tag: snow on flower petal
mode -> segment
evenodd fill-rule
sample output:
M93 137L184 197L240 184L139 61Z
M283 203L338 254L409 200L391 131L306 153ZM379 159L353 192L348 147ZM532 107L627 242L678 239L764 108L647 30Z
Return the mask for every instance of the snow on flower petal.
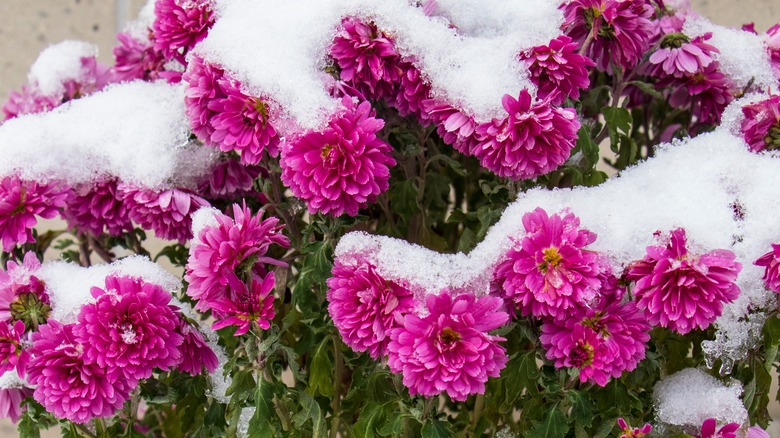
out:
M215 19L213 9L212 0L156 0L155 5L155 19L153 25L153 32L155 41L154 48L164 54L166 58L178 60L184 64L184 55L198 43L205 38Z
M590 59L577 53L577 43L572 42L572 39L564 34L550 41L547 45L536 46L521 52L519 58L525 62L528 67L531 78L538 87L537 96L541 100L553 95L551 103L559 105L568 97L579 100L580 89L587 89L590 83L588 68L595 66L594 62Z
M743 106L742 111L744 118L741 124L741 130L744 139L749 146L750 150L754 152L759 152L763 150L775 150L780 148L780 95L775 95L764 100Z
M780 244L772 244L772 250L755 260L754 265L766 267L762 278L766 287L776 293L780 293Z

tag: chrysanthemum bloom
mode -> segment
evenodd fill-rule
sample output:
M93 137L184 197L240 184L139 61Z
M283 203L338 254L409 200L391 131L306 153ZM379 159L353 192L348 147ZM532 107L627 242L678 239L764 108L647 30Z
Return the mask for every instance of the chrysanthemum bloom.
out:
M494 278L503 288L506 294L517 303L522 314L538 317L557 317L566 315L572 309L582 307L585 302L593 298L601 286L600 277L605 268L602 264L597 253L583 248L596 240L596 235L586 229L582 229L578 218L571 213L548 215L543 209L538 208L532 212L526 213L522 219L526 234L515 241L513 247L505 254L503 259L496 268Z
M8 100L3 104L2 109L5 121L25 114L30 114L46 112L51 110L60 104L60 100L55 97L42 95L36 86L32 85L23 85L20 92L12 91L9 94Z
M209 120L213 129L207 143L215 146L225 152L236 150L240 155L242 163L253 165L259 162L265 151L274 158L278 153L279 137L274 127L270 122L271 110L269 103L260 98L248 95L241 91L241 83L225 75L217 81L225 97L212 99L208 103L208 109L213 113Z
M504 95L502 103L509 116L479 125L476 130L480 141L474 148L473 153L480 161L481 165L500 176L516 180L533 178L552 171L566 161L575 145L580 124L573 109L553 107L549 98L534 102L529 92L524 88L516 99L509 95Z
M157 191L127 183L118 183L118 189L119 199L125 206L132 220L146 230L154 230L156 236L163 239L172 240L177 240L182 244L192 237L191 230L191 214L203 206L209 206L208 202L199 196L185 189L174 188Z
M194 376L201 373L204 369L209 373L214 372L220 363L214 352L205 341L201 332L189 322L180 314L178 314L179 323L177 333L181 335L183 339L182 343L178 350L181 352L181 360L177 366L177 371L189 373Z
M746 438L771 438L769 434L763 429L757 426L753 426L749 428L747 433Z
M595 61L598 68L603 71L611 70L610 63L625 68L632 68L638 63L649 47L649 42L653 34L653 25L650 19L654 14L654 8L645 0L574 0L562 4L565 20L562 27L566 34L580 45L588 44L584 54Z
M215 215L216 225L204 227L198 234L197 239L190 248L190 254L186 268L185 278L189 284L187 294L197 301L195 308L202 311L210 309L214 301L224 298L232 299L228 278L229 274L235 274L242 278L250 278L252 272L262 276L267 272L264 264L284 266L287 264L266 255L271 245L278 245L285 248L289 247L289 239L281 233L283 226L278 225L278 219L274 217L262 219L262 211L254 216L246 206L233 204L233 218L223 214Z
M212 330L217 330L230 326L237 326L234 336L239 336L248 332L255 324L265 331L270 327L270 322L275 315L273 307L275 279L273 271L268 273L262 278L252 274L250 288L233 273L229 272L227 276L228 284L231 289L231 294L211 302L212 310L217 319L212 326Z
M738 438L736 433L740 427L740 423L729 423L724 425L719 429L717 429L717 423L715 418L708 418L703 423L701 427L701 433L696 435L696 438Z
M175 59L186 65L185 56L197 43L204 39L215 20L213 9L212 0L156 0L155 5L155 19L153 24L154 48L162 53L168 59Z
M777 293L780 293L780 244L771 244L772 250L757 259L754 263L756 265L765 267L763 278L766 287L771 290Z
M14 322L19 321L23 322L25 327L30 330L37 330L38 326L44 324L48 318L51 311L50 301L45 289L45 283L35 276L41 265L34 252L27 252L21 265L12 260L7 263L7 271L0 270L0 321Z
M550 41L548 45L542 45L520 52L519 58L526 62L532 81L538 86L537 97L543 99L552 96L552 103L558 105L562 104L566 98L579 99L581 89L589 88L589 69L596 64L590 59L577 53L578 44L566 35L562 35Z
M56 417L83 424L95 417L103 417L113 415L128 399L133 386L121 375L110 375L104 367L87 360L83 353L87 346L79 342L74 334L74 325L63 325L55 320L51 320L32 335L33 346L29 349L32 359L28 367L27 381L36 386L33 397Z
M199 190L206 198L234 198L248 195L252 192L254 179L260 174L261 170L259 166L244 166L236 159L229 158L218 163L211 171L210 175L199 184Z
M71 226L75 226L80 231L98 235L105 232L113 236L117 236L133 229L129 213L119 198L116 179L105 179L94 183L81 185L74 188L74 194L68 200L63 215L68 221Z
M741 292L735 282L742 267L731 251L719 249L701 255L688 253L684 228L679 228L672 231L666 246L648 246L645 258L629 265L626 272L626 278L637 283L632 291L638 300L638 307L644 308L649 321L653 325L667 327L681 334L685 334L696 328L705 329L722 313L723 302L733 302Z
M388 364L392 372L403 374L403 383L409 390L410 395L420 394L429 397L445 392L454 400L463 401L471 394L484 393L487 377L497 377L507 362L506 350L497 343L506 339L487 333L508 322L508 314L502 310L502 299L491 296L476 297L469 294L462 294L453 298L447 290L438 295L429 295L426 299L428 315L423 318L410 312L403 317L402 326L390 329L390 342L388 346Z
M349 17L342 20L343 30L335 37L330 50L331 55L336 61L341 69L340 75L342 79L353 86L359 91L371 99L380 99L392 96L397 85L401 78L402 70L399 66L400 58L391 39L378 30L373 22L365 23L354 17Z
M356 263L343 263L340 259L336 259L331 276L327 281L328 287L327 296L329 313L345 344L357 352L368 351L372 358L379 359L385 356L387 345L390 340L388 333L392 328L397 327L401 317L413 309L415 302L412 292L396 282L387 280L378 274L375 267L366 260L360 260Z
M621 429L621 434L618 438L643 438L649 434L652 430L652 424L647 423L641 428L633 428L622 418L617 418L618 425Z
M729 78L719 71L719 63L715 60L702 70L693 75L680 78L671 77L658 82L660 86L669 86L673 89L669 99L670 106L680 109L690 109L699 123L711 125L719 124L724 108L734 99L731 90L733 85Z
M359 208L370 202L389 187L390 167L397 164L391 155L392 147L377 137L376 133L384 127L384 121L376 118L368 101L357 104L348 96L341 100L344 108L334 115L322 131L310 131L284 144L281 155L282 181L295 195L306 202L310 213L322 213L337 216L346 213L351 216L357 215Z
M20 387L18 388L4 388L0 389L0 418L10 418L13 423L15 423L21 418L22 412L27 408L22 406L22 401L34 393L31 389L24 387Z
M113 52L115 60L115 64L111 69L111 75L114 81L130 81L138 79L148 81L153 81L160 77L159 73L164 69L165 58L161 52L154 47L154 42L148 39L139 40L127 32L122 32L117 34L119 44L113 48Z
M17 373L20 378L24 378L26 368L30 358L29 354L23 347L21 340L25 332L25 327L23 321L17 321L12 325L5 320L0 323L0 375L10 370L16 369Z
M574 325L570 330L562 330L557 326L548 322L543 325L540 340L546 351L546 356L549 360L553 360L556 368L579 368L579 378L581 382L589 381L600 386L606 386L612 373L610 363L614 356L605 343L601 341L598 335L592 328L578 324Z
M437 126L437 132L444 142L452 146L458 151L466 155L473 155L474 150L478 143L476 128L478 124L475 119L449 104L443 103L435 99L426 99L422 101L423 113L427 114L430 121Z
M765 45L770 56L770 61L775 77L780 79L780 24L775 24L766 31Z
M37 223L36 215L49 220L58 214L58 209L64 206L69 193L67 189L55 184L42 184L35 181L25 181L16 176L5 176L0 181L0 234L4 251L11 251L16 244L22 244L35 241L32 235L32 229Z
M206 62L201 56L194 55L191 59L187 68L183 75L183 81L187 83L185 90L185 110L190 122L193 133L201 140L209 145L214 128L210 122L217 113L209 108L210 102L227 97L224 91L219 84L220 80L224 77L224 70L214 64Z
M714 61L712 53L720 53L718 49L711 45L703 42L711 37L709 33L692 39L681 33L674 33L663 36L658 49L649 56L646 74L659 78L670 76L681 78L685 76L690 76L702 71Z
M775 150L780 148L780 95L775 95L765 100L743 106L742 110L744 117L741 124L741 131L745 140L748 144L751 151L755 152L759 152L763 150Z
M146 282L138 278L111 275L105 278L105 288L93 287L90 292L96 301L83 305L78 316L79 323L73 329L74 334L83 346L83 358L90 363L96 363L111 374L121 374L130 381L148 378L155 368L166 370L177 365L182 358L178 348L184 339L178 332L179 320L169 305L172 296L159 285Z
M554 319L549 319L543 324L540 339L549 359L554 360L556 367L570 366L565 363L570 363L581 369L580 381L590 379L603 387L610 376L618 378L626 371L632 371L645 356L647 342L650 338L651 327L645 320L644 312L636 307L634 301L622 304L612 296L606 298L594 308L590 308Z
M423 103L426 99L430 99L430 86L423 77L421 72L410 62L402 61L399 65L401 72L400 84L395 95L391 100L391 104L404 117L411 115L415 116L421 124L427 124L431 121L430 117L425 110Z

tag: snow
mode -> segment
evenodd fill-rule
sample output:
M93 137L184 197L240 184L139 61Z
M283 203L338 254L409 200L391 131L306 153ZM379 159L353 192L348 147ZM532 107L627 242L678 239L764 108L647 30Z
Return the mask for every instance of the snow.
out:
M200 232L206 227L211 227L219 225L216 219L217 215L222 214L217 208L203 206L191 215L193 239L190 246L193 247L201 243L199 236Z
M720 357L736 360L743 358L759 331L765 314L760 310L774 307L775 295L764 288L761 281L762 271L751 263L767 251L780 234L780 224L775 219L780 206L780 162L777 155L751 153L742 139L732 133L741 121L740 105L758 98L752 95L731 105L729 121L714 131L691 139L661 146L655 157L625 171L597 187L553 190L535 189L519 195L485 237L469 254L441 254L398 239L355 232L343 236L336 249L336 256L350 264L359 257L367 257L382 277L407 284L419 297L446 288L483 295L488 293L494 267L510 246L513 238L524 234L521 217L540 206L550 214L568 209L581 219L581 226L595 232L599 238L587 248L604 253L611 262L614 272L621 273L630 262L644 257L647 246L657 244L653 234L657 231L667 232L678 227L685 227L691 252L700 254L716 249L728 249L735 253L743 268L737 282L743 291L739 300L725 306L723 316L715 322L719 330L716 340L704 344L711 362ZM744 214L740 220L734 213L736 204Z
M404 0L307 0L296 2L278 2L250 0L217 1L219 19L196 51L207 60L219 64L239 80L250 94L268 97L284 110L280 124L282 135L298 129L313 129L323 125L338 106L338 100L328 94L326 85L329 79L323 71L326 65L328 48L337 32L343 17L352 16L374 20L380 29L393 38L400 54L413 62L430 81L434 97L456 106L480 121L487 121L502 114L501 97L505 94L517 95L522 88L534 89L516 55L523 49L548 42L559 35L558 27L563 18L554 0L530 0L523 2L452 0L437 2L436 16L426 16L422 9Z
M73 40L67 40L50 46L42 51L31 67L29 77L30 83L36 83L42 94L47 96L60 95L65 91L63 84L70 79L81 83L87 72L82 63L82 58L96 58L98 51L97 45L91 43Z
M683 427L687 426L699 428L707 418L715 418L720 426L724 424L735 422L744 425L748 419L748 414L742 402L741 397L743 389L739 381L734 380L727 385L699 369L688 368L666 377L656 384L653 395L655 403L656 421L663 424Z
M47 113L26 115L9 120L0 126L0 176L18 171L23 178L45 181L54 179L73 184L91 181L101 176L112 175L123 181L158 188L173 181L180 186L191 186L198 178L207 173L216 153L213 149L189 144L189 125L184 111L183 86L168 84L162 81L153 83L137 81L109 86L102 91L70 102Z

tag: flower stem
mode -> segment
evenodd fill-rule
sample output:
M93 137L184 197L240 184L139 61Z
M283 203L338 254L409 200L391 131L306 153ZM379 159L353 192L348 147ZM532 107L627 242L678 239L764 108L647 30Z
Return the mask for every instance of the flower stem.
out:
M335 369L334 371L335 375L334 389L335 395L332 402L333 418L331 423L330 438L336 438L338 435L338 423L340 415L341 386L343 377L343 367L344 369L343 358L340 349L340 337L334 335L333 338Z
M474 409L471 415L471 429L475 437L476 435L475 431L485 405L485 398L484 394L477 394L475 402Z

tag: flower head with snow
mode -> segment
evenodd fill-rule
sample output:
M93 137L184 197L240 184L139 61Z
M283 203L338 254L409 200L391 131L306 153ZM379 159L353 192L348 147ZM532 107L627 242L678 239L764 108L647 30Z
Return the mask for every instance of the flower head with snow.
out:
M538 208L532 212L526 213L522 219L525 231L525 235L515 240L513 246L505 255L496 268L494 275L495 280L517 304L522 314L538 317L556 317L566 315L570 310L582 307L584 303L594 297L602 283L600 278L605 268L597 253L583 248L596 240L596 235L586 229L580 228L580 221L574 214L568 213L548 215L543 209Z
M230 296L225 296L211 302L212 310L216 317L216 322L211 326L214 331L230 326L237 326L235 336L245 335L255 324L264 331L270 328L270 323L275 315L273 307L275 279L273 272L267 273L264 278L252 274L248 284L242 281L233 272L228 272L226 276L231 291Z
M154 48L164 54L167 59L175 59L185 64L185 55L199 42L204 39L215 20L213 9L212 0L156 0L155 5L155 19L153 24Z
M517 99L505 94L501 102L507 113L505 117L481 124L476 129L479 143L474 146L473 153L480 161L481 165L500 176L516 180L533 178L552 171L566 161L575 145L580 124L573 109L553 107L550 97L534 102L528 90L523 89Z
M164 55L154 47L154 42L148 38L138 39L131 34L126 32L121 32L117 34L118 45L113 48L113 52L115 60L115 65L111 67L110 73L113 80L120 81L130 81L138 79L142 80L151 81L158 79L160 76L160 72L164 69L165 59Z
M505 339L488 333L508 322L509 315L501 309L503 304L500 298L489 296L476 297L465 293L453 298L447 290L437 295L430 294L426 299L427 316L421 316L411 313L405 314L401 325L390 330L390 341L388 347L388 364L393 372L403 374L403 384L408 388L411 395L419 394L428 397L445 392L454 400L463 401L471 394L484 393L488 377L497 377L507 362L506 350L498 344Z
M390 341L389 331L396 326L403 316L414 308L415 301L411 291L396 282L384 279L377 271L376 267L367 260L359 259L357 263L345 263L337 258L332 269L332 277L327 280L328 311L345 343L355 351L361 352L367 350L372 358L379 359L385 356L387 345Z
M27 369L28 373L27 381L36 386L33 397L58 418L64 418L77 423L86 423L93 418L113 415L129 397L132 386L123 376L110 373L103 367L86 359L84 351L87 346L80 342L74 334L74 325L63 325L55 320L51 320L32 335L33 346L29 348L32 359Z
M648 246L646 255L643 260L633 262L626 270L626 278L636 282L633 292L637 299L638 306L644 309L650 323L669 328L681 334L685 334L696 328L705 329L722 313L723 303L733 302L740 294L740 289L735 283L742 266L731 251L720 249L701 254L690 253L687 247L685 230L680 227L672 231L665 246Z
M197 239L190 248L190 254L186 268L185 279L190 283L186 294L198 301L194 308L201 310L209 310L214 302L225 298L232 299L228 276L233 275L249 279L253 273L264 276L266 272L265 263L284 267L287 264L266 255L273 244L286 248L290 245L289 239L281 233L282 226L278 224L279 220L274 217L262 219L262 212L255 215L244 205L233 204L233 218L220 213L214 217L217 224L203 227L198 234Z
M187 189L174 188L155 190L123 182L118 185L119 197L126 207L131 219L145 229L154 231L156 236L168 240L177 240L181 243L191 238L191 214L201 207L209 205L207 201Z
M105 278L105 288L94 287L90 290L96 302L86 304L81 308L78 318L79 322L72 330L83 347L83 356L86 361L97 364L111 375L118 374L131 381L150 377L155 368L166 370L177 365L181 358L179 348L184 338L177 332L179 321L170 304L171 294L158 285L133 277L111 275Z
M34 181L28 181L15 176L4 176L0 182L0 235L3 251L9 251L16 245L35 241L32 234L32 229L37 223L37 217L52 219L58 214L59 208L63 207L69 194L67 189L55 184L45 184Z
M16 369L18 376L23 379L30 358L29 353L22 344L25 332L25 327L23 321L17 321L12 325L5 320L0 323L0 375L10 370Z
M742 111L744 118L741 124L741 132L751 151L755 152L759 152L763 150L775 150L780 148L780 95L775 95L764 100L743 106Z
M350 98L345 96L342 100L343 108L334 115L323 130L308 132L284 143L281 155L282 181L298 197L305 201L311 213L322 213L337 216L345 213L356 217L360 208L370 202L389 187L390 167L397 164L391 155L393 148L375 135L384 125L383 121L374 117L374 113L369 102L356 103Z
M536 46L520 53L520 59L524 60L529 69L530 77L538 87L537 94L538 99L544 99L551 95L552 104L561 105L566 98L579 99L581 89L587 89L590 83L588 69L596 65L590 58L577 54L577 44L564 34L550 41L547 45Z
M765 267L763 278L766 287L771 290L777 293L780 293L780 244L771 244L772 250L757 259L754 263L756 265Z

